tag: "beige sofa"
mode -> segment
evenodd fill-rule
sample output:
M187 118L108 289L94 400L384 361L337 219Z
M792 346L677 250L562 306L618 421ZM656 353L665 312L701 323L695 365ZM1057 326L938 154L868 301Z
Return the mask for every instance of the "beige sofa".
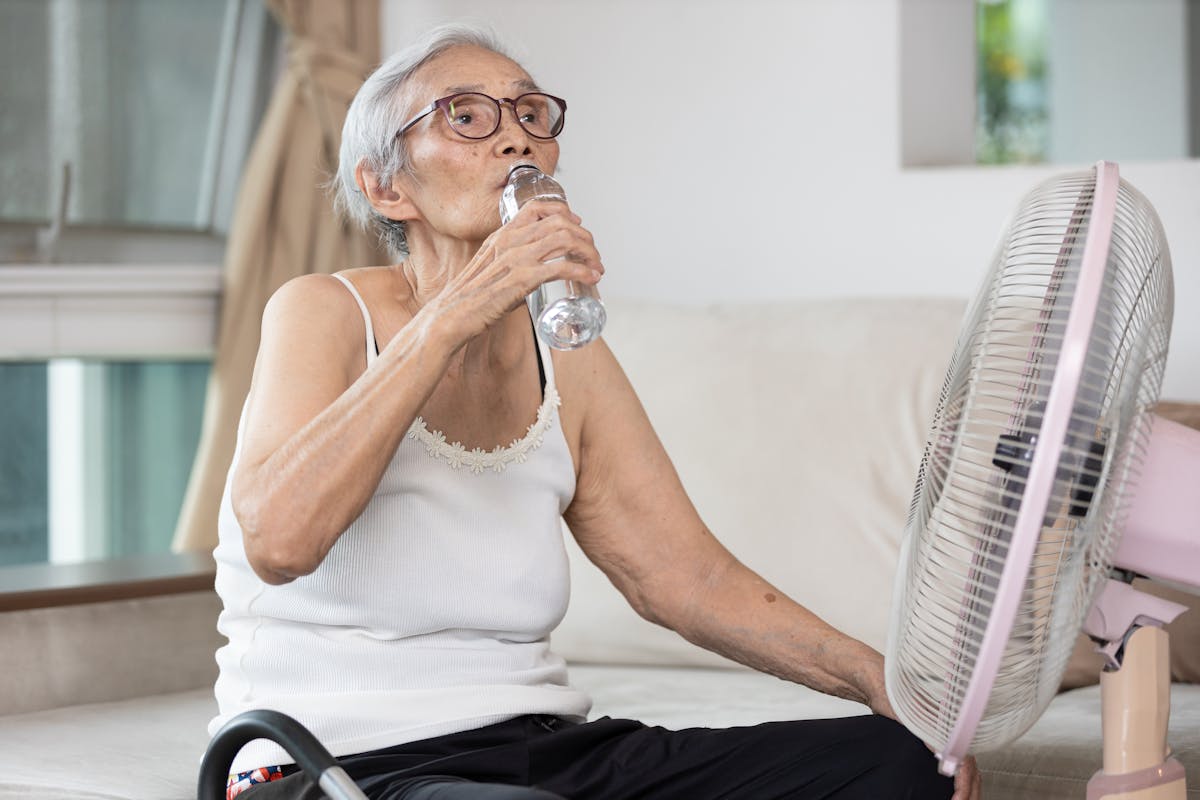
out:
M928 299L852 299L753 307L685 309L610 300L609 342L623 362L701 514L719 538L768 579L842 629L883 649L898 546L928 423L963 311L962 300ZM1 614L0 798L128 798L170 800L192 797L210 715L217 600L207 591L170 596ZM572 680L595 697L594 715L628 716L670 726L751 724L762 720L864 714L865 708L740 668L639 619L568 539L573 581L571 608L552 643L572 664ZM1095 686L1062 693L1028 735L1001 752L981 756L988 800L1084 797L1086 780L1100 765L1099 704ZM1174 685L1171 740L1191 779L1190 800L1200 800L1200 685Z

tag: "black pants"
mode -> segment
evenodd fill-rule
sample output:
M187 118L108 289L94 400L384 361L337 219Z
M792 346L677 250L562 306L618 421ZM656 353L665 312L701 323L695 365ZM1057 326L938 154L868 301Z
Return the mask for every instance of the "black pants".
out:
M476 730L459 733L338 759L371 800L688 800L801 798L811 800L947 800L953 793L953 781L938 774L934 756L900 724L880 716L770 723L749 727L671 731L631 721L606 718L577 725L551 717L528 716ZM294 772L283 779L249 788L238 800L316 800L324 796L303 773Z

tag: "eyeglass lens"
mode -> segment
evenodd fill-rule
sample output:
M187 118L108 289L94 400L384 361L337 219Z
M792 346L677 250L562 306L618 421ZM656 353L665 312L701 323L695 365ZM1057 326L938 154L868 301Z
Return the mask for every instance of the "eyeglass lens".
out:
M501 111L499 103L488 95L473 93L463 93L450 98L445 105L446 116L454 130L465 137L476 139L487 138L498 128ZM562 127L563 110L551 96L538 93L529 93L516 98L514 111L519 124L531 135L538 138L552 138L558 134Z

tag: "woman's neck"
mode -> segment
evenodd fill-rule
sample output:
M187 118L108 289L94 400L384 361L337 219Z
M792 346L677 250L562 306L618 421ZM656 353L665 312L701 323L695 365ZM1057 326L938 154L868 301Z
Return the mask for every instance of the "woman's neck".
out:
M465 268L476 255L482 243L453 239L435 239L424 237L409 238L409 255L400 266L405 278L411 286L413 300L422 307L443 290L449 282Z
M393 268L398 274L397 278L407 284L400 294L407 294L406 303L414 313L445 289L448 283L471 263L483 244L456 240L444 240L434 243L422 237L411 241L409 257ZM463 346L455 356L449 371L507 370L515 366L533 336L528 311L523 303Z

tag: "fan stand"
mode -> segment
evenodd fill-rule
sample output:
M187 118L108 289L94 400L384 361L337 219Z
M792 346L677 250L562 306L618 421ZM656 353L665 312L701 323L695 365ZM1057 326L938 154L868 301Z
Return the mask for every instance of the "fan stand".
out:
M1087 800L1186 800L1186 776L1181 763L1169 755L1167 732L1170 699L1169 636L1160 626L1136 627L1125 641L1121 669L1101 673L1103 742L1103 767L1088 782Z
M1136 573L1193 587L1200 557L1194 533L1200 529L1200 497L1183 483L1200 469L1200 433L1155 415L1142 473L1142 483L1131 505L1125 531L1113 560L1124 579L1110 578L1097 594L1083 629L1102 646L1098 648L1108 662L1101 676L1103 738L1103 767L1088 783L1087 800L1185 800L1186 776L1180 763L1169 755L1167 740L1170 694L1169 637L1163 627L1188 608L1136 590L1128 582Z

